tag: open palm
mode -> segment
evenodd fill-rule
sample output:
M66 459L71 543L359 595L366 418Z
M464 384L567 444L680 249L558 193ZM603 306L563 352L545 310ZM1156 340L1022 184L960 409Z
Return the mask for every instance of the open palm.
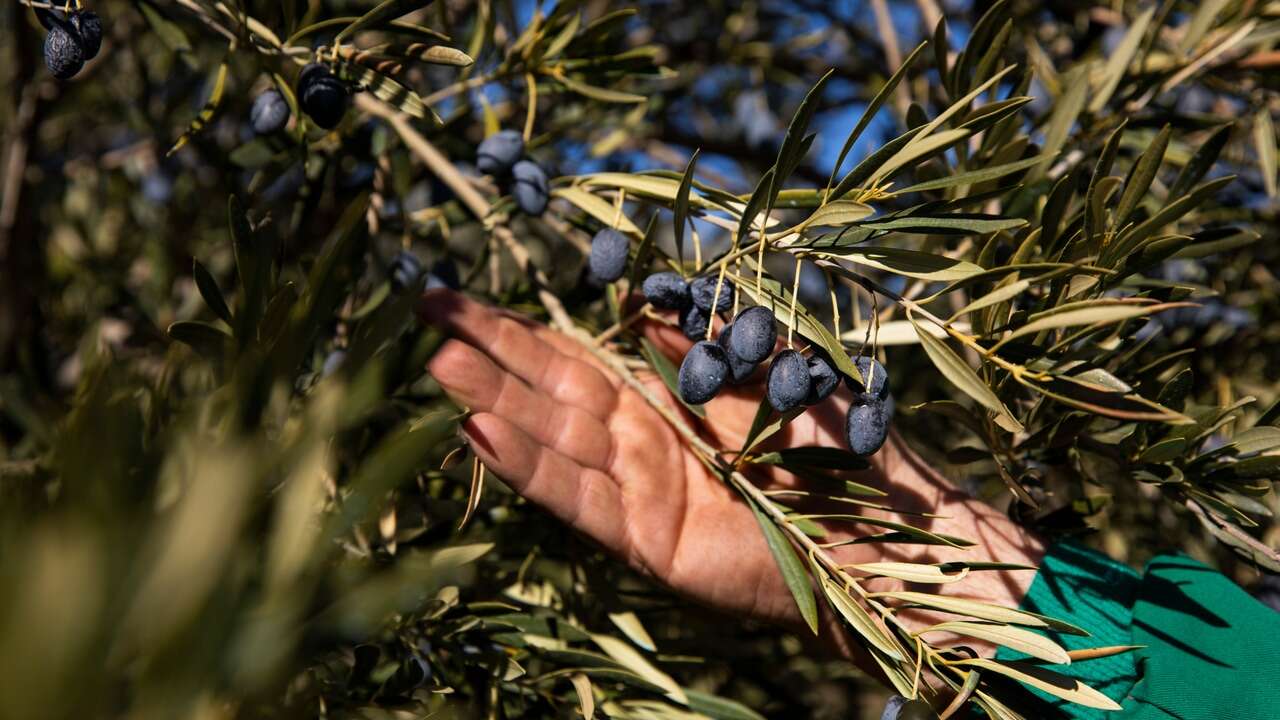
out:
M590 537L637 568L692 599L720 609L794 626L800 618L749 507L703 464L659 413L575 340L550 329L488 307L447 290L427 292L419 308L422 319L451 335L429 364L429 371L452 398L472 411L463 428L480 460L515 490ZM957 502L956 492L891 442L859 481L887 486L895 474L894 502L933 510ZM706 405L705 420L679 409L714 448L740 448L764 392L758 380L728 390ZM778 446L840 446L849 394L844 389L798 418L769 441ZM675 327L648 321L639 328L649 340L677 363L691 344ZM908 558L886 557L886 550L857 544L840 550L842 562ZM767 489L793 486L794 478L779 471L752 477ZM648 388L673 407L680 407L656 375L639 376ZM900 480L905 473L917 479L906 488ZM833 528L833 532L848 535L848 528Z

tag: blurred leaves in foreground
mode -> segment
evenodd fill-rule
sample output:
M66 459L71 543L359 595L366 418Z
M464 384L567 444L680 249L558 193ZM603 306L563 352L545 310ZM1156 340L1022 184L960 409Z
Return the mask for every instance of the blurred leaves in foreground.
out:
M877 27L841 3L771 2L740 8L703 3L638 2L633 10L591 2L382 2L101 2L105 47L73 84L56 84L38 69L40 25L22 3L0 7L8 93L0 245L0 581L0 717L271 717L571 716L759 718L760 714L846 717L875 705L847 663L815 661L795 637L702 614L650 586L486 478L455 433L461 414L421 370L441 338L412 321L414 293L396 290L384 272L399 251L415 253L437 278L544 320L564 311L581 330L612 333L608 351L632 366L662 363L626 331L620 296L637 278L601 292L582 284L585 237L615 225L634 241L633 268L725 275L855 377L854 351L889 359L907 441L973 491L1048 534L1093 534L1110 553L1136 562L1174 542L1246 581L1275 564L1272 481L1280 474L1277 393L1275 50L1280 20L1272 6L1249 3L872 3ZM1025 630L1051 620L917 592L870 598L857 583L870 576L943 583L983 569L878 563L844 570L810 562L818 526L741 484L807 618L828 602L906 696L920 664L1001 719L1026 698L992 679L1002 675L1034 685L1043 673L951 656L893 623L894 607L934 606L963 617L944 628L1062 663L1062 649ZM522 128L529 154L558 177L543 217L519 215L504 190L469 167L477 142L503 127ZM335 133L300 116L290 88L300 65L319 56L364 90ZM741 458L817 479L862 466L849 454L801 448L755 455L749 442ZM270 138L245 131L248 106L264 87L284 92L294 120ZM877 528L886 541L964 543L901 525ZM762 408L754 444L788 422ZM873 490L850 483L832 493L854 500ZM1065 694L1097 703L1082 685Z

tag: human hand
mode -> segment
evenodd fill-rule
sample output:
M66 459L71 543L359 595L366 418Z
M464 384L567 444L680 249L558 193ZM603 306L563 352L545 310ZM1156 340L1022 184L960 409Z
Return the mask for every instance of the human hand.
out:
M720 478L710 472L661 414L574 338L439 289L425 294L419 309L423 319L451 336L430 362L429 371L451 397L473 411L463 427L473 449L490 470L517 491L645 573L691 599L719 609L796 627L802 622L796 606L772 558L751 510ZM885 489L894 509L945 516L925 518L859 508L859 512L915 525L932 532L967 537L984 545L976 552L936 546L867 544L842 546L831 551L841 563L884 561L936 562L994 557L1006 562L1035 563L1041 553L1041 544L998 512L951 487L893 436L872 461L872 468L848 477ZM754 382L727 389L706 405L705 420L686 411L654 374L639 374L643 386L682 415L714 448L740 448L763 395L762 371ZM852 395L844 388L804 413L767 441L764 449L803 446L842 447L844 417ZM970 580L932 590L1016 606L1030 583L1029 573L976 573ZM691 344L674 326L647 320L636 328L677 364ZM800 481L782 469L749 467L746 475L766 490L800 488ZM829 527L828 542L871 534L880 530L837 522ZM847 505L839 509L806 507L804 512L849 512ZM897 581L876 580L878 590L901 587Z

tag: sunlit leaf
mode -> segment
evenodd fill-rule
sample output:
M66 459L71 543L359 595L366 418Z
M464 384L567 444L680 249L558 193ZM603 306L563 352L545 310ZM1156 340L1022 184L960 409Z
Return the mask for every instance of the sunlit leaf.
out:
M1122 707L1101 693L1077 680L1029 663L991 660L983 658L961 660L961 664L972 666L1004 675L1036 688L1051 695L1088 707L1106 710L1121 710Z
M1069 664L1071 659L1067 652L1056 643L1044 636L1015 626L957 621L949 621L930 626L916 634L922 634L933 632L949 632L976 638L1004 646L1030 656L1055 664Z

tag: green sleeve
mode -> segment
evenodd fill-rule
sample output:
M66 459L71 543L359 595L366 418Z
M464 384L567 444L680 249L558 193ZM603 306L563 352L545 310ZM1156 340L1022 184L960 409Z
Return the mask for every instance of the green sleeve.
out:
M1253 720L1280 716L1280 614L1261 604L1221 574L1185 556L1159 556L1150 563L1142 574L1078 544L1064 543L1051 548L1023 604L1024 609L1055 617L1091 631L1091 638L1049 632L1050 637L1069 650L1116 645L1143 645L1135 652L1052 667L1101 691L1123 707L1123 711L1103 712L1059 701L1044 693L1035 693L1058 710L1044 715L1083 719L1108 718L1119 720ZM996 659L1026 659L1003 647Z

